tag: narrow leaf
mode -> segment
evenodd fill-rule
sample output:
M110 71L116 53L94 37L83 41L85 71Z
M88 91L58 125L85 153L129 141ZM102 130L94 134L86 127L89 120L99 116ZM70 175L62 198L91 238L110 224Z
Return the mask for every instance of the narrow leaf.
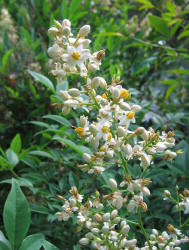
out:
M38 81L44 85L50 90L51 90L53 94L56 94L56 91L55 91L53 83L46 77L43 75L39 73L29 70L26 71L33 76L36 81Z
M53 120L59 123L68 127L72 126L71 125L71 124L68 120L61 116L55 115L54 115L48 114L50 115L46 115L42 117L45 118Z
M13 139L11 143L11 144L10 148L17 154L20 152L21 148L21 139L20 134L17 134Z
M167 37L169 37L169 29L168 25L162 18L155 16L149 16L150 24L151 22L152 27L156 29L156 31Z
M11 149L9 148L6 152L6 154L8 161L13 167L17 165L19 161L17 154Z
M53 138L53 140L56 140L68 146L77 152L82 155L83 154L83 150L82 152L77 145L75 143L68 139L60 137L55 135Z
M15 179L13 179L12 182L12 187L4 206L3 217L4 224L7 235L13 249L16 250L18 249L20 245L28 231L30 224L30 211L28 203L25 197Z
M44 151L39 151L35 150L37 151L30 151L29 154L33 155L40 156L52 159L54 159L54 157L50 154Z

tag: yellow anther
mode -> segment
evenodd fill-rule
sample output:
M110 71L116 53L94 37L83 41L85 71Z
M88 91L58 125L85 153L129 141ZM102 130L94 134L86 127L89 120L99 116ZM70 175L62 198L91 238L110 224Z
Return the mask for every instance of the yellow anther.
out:
M108 135L108 140L111 140L112 138L112 134L110 132Z
M130 111L126 114L127 119L133 120L132 119L134 118L135 114L134 112Z
M102 132L106 134L110 131L110 128L109 127L104 125L101 129Z
M81 55L80 54L78 51L74 51L76 52L73 52L72 57L74 60L79 60Z
M106 93L103 93L102 96L102 98L107 99L107 97Z
M129 99L130 97L130 92L128 90L124 89L123 88L120 92L120 97L124 99Z
M79 137L80 136L81 137L83 133L84 129L81 127L77 127L75 130Z
M102 152L106 152L106 148L103 146L102 145L100 149Z

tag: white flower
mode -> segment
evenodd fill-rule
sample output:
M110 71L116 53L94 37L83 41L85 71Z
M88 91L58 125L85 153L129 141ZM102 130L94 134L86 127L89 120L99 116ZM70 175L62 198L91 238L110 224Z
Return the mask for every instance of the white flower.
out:
M112 202L111 200L112 205L118 209L120 209L123 205L124 200L120 192L114 192L112 196Z
M189 212L189 197L186 198L186 199L179 203L180 206L184 206L184 214L188 214Z
M75 66L79 66L79 67L82 72L85 68L86 71L86 67L84 63L86 62L86 61L90 56L90 51L87 49L83 49L83 45L81 44L77 47L71 46L67 46L67 53L64 53L61 58L62 58L62 60L68 64L70 68L70 70L73 70Z

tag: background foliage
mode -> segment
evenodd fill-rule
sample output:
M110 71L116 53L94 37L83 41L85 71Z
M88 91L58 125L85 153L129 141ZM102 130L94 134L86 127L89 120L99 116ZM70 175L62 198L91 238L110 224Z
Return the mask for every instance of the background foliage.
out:
M76 165L82 161L81 154L89 150L84 142L80 142L70 126L78 124L79 113L73 112L66 117L62 117L60 110L51 105L53 101L52 93L76 85L77 81L74 77L69 83L65 81L61 86L56 87L55 80L48 75L48 59L47 50L52 41L47 32L54 19L59 20L70 18L76 33L81 26L87 23L91 25L92 33L91 37L95 50L106 49L106 54L100 74L103 74L109 82L115 73L124 81L123 86L130 89L135 102L142 106L143 110L137 118L138 124L159 129L174 130L177 143L177 148L182 150L183 154L178 156L174 162L156 161L149 176L153 181L153 191L150 201L150 205L144 226L154 227L163 230L169 222L173 224L178 215L168 201L162 206L162 191L168 189L174 193L177 184L180 190L189 187L189 147L188 143L189 135L189 104L188 100L189 82L189 56L188 52L189 32L189 0L165 0L133 0L127 1L123 0L105 1L72 0L68 1L58 0L24 0L1 0L0 5L1 12L5 7L11 16L8 25L1 14L0 55L0 74L1 78L0 105L1 114L0 125L1 153L0 159L1 171L0 183L1 187L0 192L1 201L0 208L0 229L5 233L2 216L4 204L9 191L12 176L16 177L29 203L31 212L31 222L29 234L42 233L48 240L61 249L80 249L77 243L81 235L76 232L76 222L73 218L72 223L58 222L55 214L61 205L56 195L66 195L71 186L75 185L84 194L90 195L112 176L119 179L122 174L121 169L108 171L98 178L91 178L86 174L81 177ZM134 175L138 171L137 162L133 162L131 169ZM61 138L61 143L57 143L57 138ZM52 83L51 89L47 88ZM48 77L50 81L42 76Z

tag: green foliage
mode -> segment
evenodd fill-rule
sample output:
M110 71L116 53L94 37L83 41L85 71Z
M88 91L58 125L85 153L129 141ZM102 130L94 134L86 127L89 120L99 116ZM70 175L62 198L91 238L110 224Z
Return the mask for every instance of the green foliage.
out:
M82 162L82 156L84 152L91 154L94 148L88 148L84 141L78 139L71 125L78 127L80 112L75 112L63 117L60 108L51 107L49 100L53 103L60 103L59 91L77 86L79 78L75 77L55 87L54 81L48 74L47 64L48 58L47 49L52 43L51 39L47 32L54 19L59 20L69 18L75 27L74 34L78 32L77 28L90 23L94 36L88 37L93 41L95 51L105 49L106 53L101 70L97 74L105 76L109 84L114 74L123 80L123 87L131 89L133 101L144 108L137 118L137 123L143 126L151 126L155 129L174 130L178 149L184 152L171 162L156 160L150 172L146 171L145 176L152 179L153 183L150 189L155 189L150 200L150 205L145 222L146 227L153 225L161 229L165 228L168 223L176 221L178 214L167 200L162 205L162 191L168 189L174 194L176 184L182 190L189 187L188 157L189 153L189 111L188 95L189 91L188 48L189 28L186 1L167 1L137 0L133 1L117 0L106 6L99 0L92 1L65 0L57 1L41 0L23 1L1 0L0 9L5 6L11 15L18 39L14 43L9 36L13 32L1 27L0 44L0 73L1 83L0 104L1 118L0 123L1 145L0 151L1 189L0 193L2 201L0 207L1 214L5 203L4 213L6 218L0 229L4 232L8 230L7 235L12 246L24 248L38 249L42 247L47 250L56 249L48 240L52 242L61 249L80 249L77 243L80 236L76 231L76 224L74 220L69 223L62 224L56 221L57 217L56 212L60 209L61 204L55 195L61 194L65 197L72 185L76 186L84 194L89 195L101 187L101 183L106 183L100 191L106 190L108 177L121 179L123 172L116 166L100 178L91 179L87 174L82 175L77 166ZM11 245L0 230L0 249L11 249ZM134 162L129 168L135 178L141 175L138 162ZM19 212L29 209L26 203L30 206L32 214L30 227L29 215L25 217ZM12 183L11 176L18 177L13 183L7 202L5 202L8 192L7 183ZM186 232L188 228L188 222L181 228ZM23 186L27 202L19 186ZM94 119L94 113L90 112L90 117ZM20 210L16 206L12 204L19 204ZM22 232L18 235L14 235L13 229L15 233ZM29 228L29 236L25 235ZM30 65L37 62L38 66ZM123 216L127 215L123 210ZM56 223L52 225L49 221Z

